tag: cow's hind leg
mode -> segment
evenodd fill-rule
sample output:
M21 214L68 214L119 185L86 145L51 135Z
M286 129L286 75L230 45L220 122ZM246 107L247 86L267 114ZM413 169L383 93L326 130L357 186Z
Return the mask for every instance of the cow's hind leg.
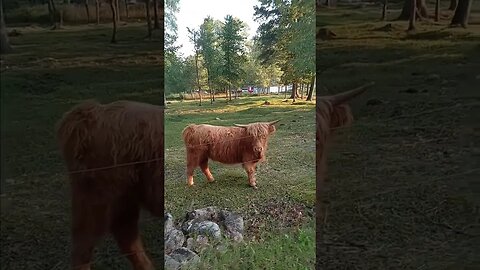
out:
M256 178L255 174L256 170L256 163L244 163L243 166L248 176L249 185L254 188L257 189L256 182Z
M81 203L80 201L76 202L74 201L72 205L72 255L72 269L79 270L90 270L94 247L101 238L106 234L108 226L108 205L92 205L87 202Z
M200 167L202 171L206 177L209 183L210 182L214 182L214 178L209 169L208 164L208 158L207 158L200 163Z
M123 205L117 209L121 209L121 212L116 214L112 223L112 228L111 226L112 233L121 251L129 260L135 270L152 270L155 268L145 252L140 236L138 223L140 210L139 205Z
M187 171L186 169L187 177L187 182L188 186L193 186L194 184L193 176L195 168L198 167L198 159L195 153L193 152L187 152Z

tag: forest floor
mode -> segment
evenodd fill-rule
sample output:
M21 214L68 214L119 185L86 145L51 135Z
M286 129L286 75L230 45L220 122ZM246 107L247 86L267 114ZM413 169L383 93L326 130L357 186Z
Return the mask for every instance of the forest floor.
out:
M335 93L358 86L370 80L377 83L351 103L356 122L349 128L338 130L334 144L329 153L329 174L322 200L327 207L322 228L321 269L478 269L480 265L478 244L480 235L479 164L480 146L479 142L480 68L480 25L472 23L468 29L448 28L448 19L439 23L417 22L417 34L406 35L407 22L380 21L381 5L363 6L344 5L336 8L320 10L317 14L317 30L325 27L337 35L333 39L320 40L317 35L317 58L318 82L326 87L322 95ZM399 16L400 7L392 5L388 18ZM472 12L479 12L475 6Z

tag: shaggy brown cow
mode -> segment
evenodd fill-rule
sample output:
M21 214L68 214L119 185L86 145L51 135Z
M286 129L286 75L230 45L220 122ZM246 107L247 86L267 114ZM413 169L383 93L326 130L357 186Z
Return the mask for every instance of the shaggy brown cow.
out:
M72 108L59 122L57 128L57 137L63 157L70 174L72 211L72 269L90 269L93 250L95 246L105 234L112 233L121 251L130 261L134 269L155 269L145 252L139 232L138 222L141 207L156 216L162 216L164 211L163 192L164 176L163 107L128 101L119 101L104 105L91 101L86 101Z
M317 250L321 250L321 230L324 214L323 204L321 204L323 185L327 169L326 162L327 149L329 142L332 138L333 133L336 128L344 127L350 125L353 121L353 117L350 108L346 102L367 90L368 87L374 85L373 82L358 88L332 96L318 97L316 107L316 120L317 124L316 133L316 171L317 175L316 190L316 208L318 209L316 212L316 236ZM319 265L319 261L320 256L317 256L317 268Z
M204 124L197 125L192 123L183 130L182 135L187 151L187 183L190 187L194 184L193 175L195 168L200 167L209 182L213 182L214 179L209 169L208 164L209 159L226 164L237 164L241 163L247 173L250 186L257 189L255 173L257 163L265 160L265 155L267 148L269 136L276 131L275 125L279 120L271 122L261 122L244 125L235 124L235 127L216 126Z

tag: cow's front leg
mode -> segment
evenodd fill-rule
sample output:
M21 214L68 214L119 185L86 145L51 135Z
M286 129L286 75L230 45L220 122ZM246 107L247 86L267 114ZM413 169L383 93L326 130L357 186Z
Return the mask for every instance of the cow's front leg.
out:
M209 169L208 164L208 158L207 160L202 162L200 165L200 167L202 171L206 177L208 182L214 182L214 178Z
M249 185L255 189L257 189L256 182L256 178L255 174L256 170L256 164L254 163L245 163L243 166L248 176Z

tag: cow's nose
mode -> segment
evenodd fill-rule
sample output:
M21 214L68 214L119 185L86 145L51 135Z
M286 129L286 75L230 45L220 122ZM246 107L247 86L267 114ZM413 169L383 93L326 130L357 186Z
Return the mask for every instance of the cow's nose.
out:
M255 149L254 150L259 153L261 153L263 149L262 147L255 147Z

